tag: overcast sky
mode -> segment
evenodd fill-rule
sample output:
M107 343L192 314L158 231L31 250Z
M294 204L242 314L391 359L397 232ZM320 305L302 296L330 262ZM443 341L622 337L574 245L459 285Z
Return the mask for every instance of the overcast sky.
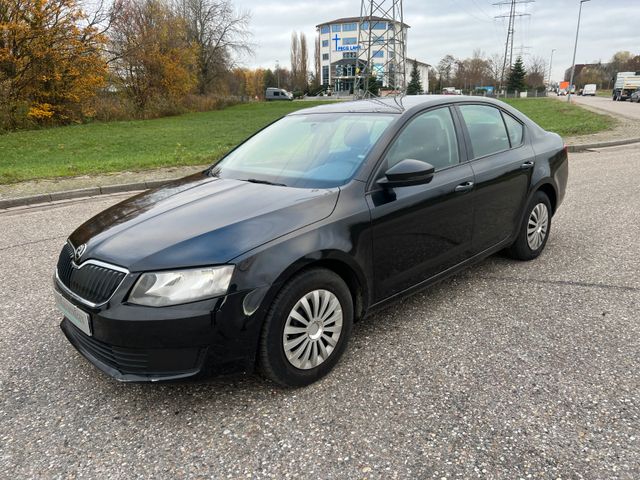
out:
M405 23L410 25L408 37L408 55L435 66L446 53L462 58L470 57L474 49L479 48L488 55L503 52L506 38L507 19L494 19L495 15L508 14L508 6L492 6L497 0L404 0ZM316 35L315 25L341 17L360 16L360 0L319 1L299 0L235 0L236 7L252 12L251 29L254 35L255 55L241 60L248 67L274 67L277 59L284 66L289 66L289 47L291 31L305 32L309 41ZM515 19L515 53L523 46L526 60L528 56L543 56L548 63L552 48L557 49L553 58L552 78L560 81L565 69L571 65L578 11L579 0L538 0L534 3L519 5L518 10L531 15ZM581 28L576 63L588 63L602 59L606 61L618 50L629 50L640 55L639 0L591 0L583 5ZM311 58L313 55L313 42L309 42Z

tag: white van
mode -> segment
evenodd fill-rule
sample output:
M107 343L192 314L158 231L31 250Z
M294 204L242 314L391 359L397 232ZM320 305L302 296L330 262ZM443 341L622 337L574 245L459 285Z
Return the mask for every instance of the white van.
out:
M596 94L596 84L586 84L582 90L581 96L595 96Z
M266 89L265 98L266 101L280 100L293 101L293 94L281 88L270 87Z

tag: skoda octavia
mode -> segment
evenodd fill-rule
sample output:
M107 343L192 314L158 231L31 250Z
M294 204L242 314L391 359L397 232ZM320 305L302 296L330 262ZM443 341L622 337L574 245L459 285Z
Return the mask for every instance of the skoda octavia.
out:
M531 260L540 255L549 237L552 218L563 200L568 174L567 151L560 136L545 131L525 116L502 102L468 97L418 96L404 98L401 103L391 99L338 103L297 111L267 126L231 151L220 162L204 171L124 201L95 216L73 232L60 253L54 280L56 302L64 316L61 327L68 340L96 367L121 381L152 381L184 378L207 373L257 370L282 386L301 386L317 380L332 369L346 349L354 322L390 301L408 295L504 248L516 259Z

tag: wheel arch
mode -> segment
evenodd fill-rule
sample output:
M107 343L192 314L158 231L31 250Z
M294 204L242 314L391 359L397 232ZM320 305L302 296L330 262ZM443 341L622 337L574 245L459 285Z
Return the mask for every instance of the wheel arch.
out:
M354 306L354 319L359 320L365 314L370 301L369 284L364 273L360 267L350 256L343 252L331 250L306 255L294 262L282 272L272 284L263 301L264 305L270 305L284 284L303 271L315 268L324 268L336 274L345 282L351 293Z
M540 191L546 194L551 204L552 211L552 215L554 215L556 211L557 207L557 192L555 187L549 180L538 185L533 191L532 195L539 191Z

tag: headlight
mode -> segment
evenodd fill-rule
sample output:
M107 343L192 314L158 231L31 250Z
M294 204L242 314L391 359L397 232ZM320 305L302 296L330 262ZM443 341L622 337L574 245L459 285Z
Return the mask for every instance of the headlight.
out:
M230 282L234 267L230 265L225 266L193 269L174 271L145 273L140 276L129 296L128 301L135 304L157 307L186 303L226 294Z

